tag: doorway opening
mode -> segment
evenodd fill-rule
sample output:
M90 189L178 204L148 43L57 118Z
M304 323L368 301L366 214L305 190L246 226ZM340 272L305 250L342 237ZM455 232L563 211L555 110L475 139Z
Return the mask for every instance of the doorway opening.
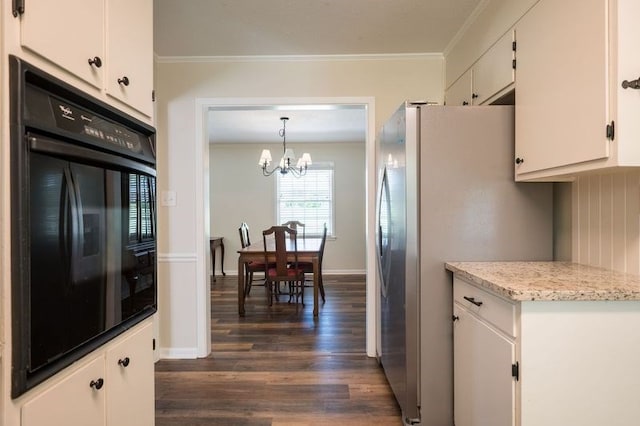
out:
M360 220L364 220L364 266L367 293L366 302L366 353L373 358L376 354L376 288L374 230L375 200L375 162L374 99L368 98L261 98L251 99L217 98L197 100L196 129L196 143L202 144L198 148L203 156L200 176L202 180L201 209L205 212L201 229L202 240L199 245L202 249L201 282L198 298L198 328L200 356L206 356L211 345L210 322L209 272L211 264L208 251L208 237L214 233L218 235L224 227L230 235L229 241L236 244L240 213L234 209L230 224L216 223L215 209L224 209L210 199L212 178L218 173L210 160L209 150L214 149L229 152L232 145L239 153L234 161L226 161L224 173L216 179L235 183L222 189L233 200L238 200L242 193L252 189L263 198L275 199L274 178L263 177L258 166L259 147L272 148L275 153L280 142L278 135L280 115L287 114L292 116L287 128L287 134L290 140L298 146L309 143L309 149L321 146L319 132L312 129L320 121L318 107L329 114L362 114L363 120L356 124L360 133L360 144L364 144L363 162L351 168L359 169L364 178L364 198ZM260 199L248 202L262 219L255 219L255 233L266 224L273 225L275 211ZM312 122L304 132L300 126L299 142L294 141L291 123L295 120ZM339 143L339 139L351 139L350 135L335 135L325 131L321 138L334 139L324 144ZM227 248L228 264L235 265L235 250ZM233 126L239 124L247 128L246 132L233 132ZM319 158L330 154L318 152ZM265 185L273 189L264 191ZM258 212L263 205L266 211ZM227 271L236 269L227 267Z

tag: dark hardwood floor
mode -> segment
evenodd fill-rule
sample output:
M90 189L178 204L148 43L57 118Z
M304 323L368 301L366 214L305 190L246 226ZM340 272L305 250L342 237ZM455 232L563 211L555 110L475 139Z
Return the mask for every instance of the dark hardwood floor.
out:
M246 303L246 316L239 317L237 311L237 277L218 277L212 288L212 354L203 360L161 360L156 365L156 426L219 425L229 426L358 425L402 425L399 409L377 361L365 355L365 276L325 276L326 304L321 304L319 319L312 319L313 293L311 288L306 288L304 308L287 303L288 297L281 296L280 301L268 308L264 287L254 287Z

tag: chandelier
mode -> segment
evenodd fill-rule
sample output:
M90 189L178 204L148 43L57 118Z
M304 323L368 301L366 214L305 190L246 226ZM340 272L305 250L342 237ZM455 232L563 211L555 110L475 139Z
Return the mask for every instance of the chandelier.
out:
M267 170L272 160L271 154L269 149L262 150L262 153L258 164L261 168L264 176L269 176L278 171L283 175L290 173L297 178L305 175L307 171L307 167L312 164L311 158L309 153L304 153L301 158L296 161L294 151L291 149L286 147L286 122L290 119L287 117L281 117L283 125L279 132L279 136L283 138L283 155L278 165L271 170Z

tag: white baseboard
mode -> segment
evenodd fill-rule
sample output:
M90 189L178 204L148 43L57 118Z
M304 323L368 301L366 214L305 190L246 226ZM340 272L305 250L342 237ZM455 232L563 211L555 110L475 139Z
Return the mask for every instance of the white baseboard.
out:
M196 347L190 348L159 348L159 355L160 359L198 359L198 351Z
M361 270L323 270L323 275L365 275L366 271L363 269Z

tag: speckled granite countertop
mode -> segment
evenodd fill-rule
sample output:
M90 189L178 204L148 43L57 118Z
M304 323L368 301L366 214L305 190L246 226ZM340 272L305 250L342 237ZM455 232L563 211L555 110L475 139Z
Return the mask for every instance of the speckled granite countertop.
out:
M557 300L564 301L579 300L583 301L620 300L640 300L640 276L568 262L446 262L446 268L469 281L514 301L530 301L537 300L546 301Z

